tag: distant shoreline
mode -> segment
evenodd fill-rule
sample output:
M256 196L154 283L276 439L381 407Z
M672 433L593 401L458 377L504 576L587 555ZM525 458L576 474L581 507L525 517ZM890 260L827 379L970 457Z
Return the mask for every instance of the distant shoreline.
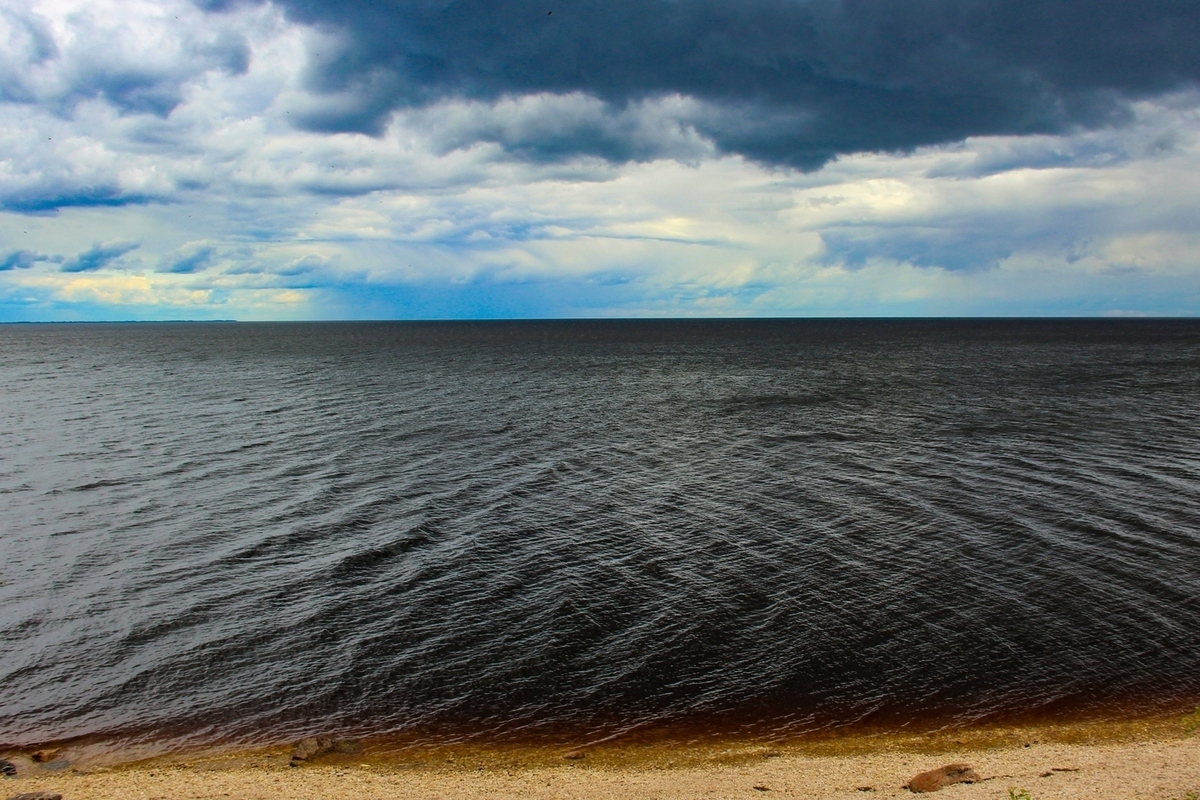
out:
M1063 322L1068 323L1092 322L1145 324L1168 322L1200 323L1200 314L1186 315L1108 315L947 316L707 316L558 317L455 317L348 319L241 319L231 318L209 319L90 319L0 320L0 326L114 325L228 324L233 323L274 326L285 325L475 324L482 323L514 324L565 323L595 324L600 323L680 323L685 324L704 323L727 324L754 323L841 323L852 322L873 323L938 322L991 324L1004 322L1021 323Z

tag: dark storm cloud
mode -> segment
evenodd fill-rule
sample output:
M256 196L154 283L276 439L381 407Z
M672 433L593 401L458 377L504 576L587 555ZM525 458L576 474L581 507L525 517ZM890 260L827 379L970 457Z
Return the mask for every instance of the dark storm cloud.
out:
M339 44L313 47L310 88L329 101L306 113L301 124L312 130L379 132L394 109L424 106L449 98L485 100L539 93L580 93L598 98L615 117L642 99L679 95L702 101L707 111L686 118L686 123L723 150L761 161L811 169L844 152L904 149L989 134L1055 133L1125 120L1130 99L1155 95L1195 81L1200 74L1200 13L1194 0L544 0L280 0L291 17L334 33ZM622 161L642 153L603 126L565 141L560 129L540 146L526 135L515 152L525 158L551 160L576 152ZM227 3L207 1L208 8L221 9Z
M99 270L118 258L139 247L140 243L116 241L103 244L99 243L69 259L65 260L61 268L61 272L82 272Z

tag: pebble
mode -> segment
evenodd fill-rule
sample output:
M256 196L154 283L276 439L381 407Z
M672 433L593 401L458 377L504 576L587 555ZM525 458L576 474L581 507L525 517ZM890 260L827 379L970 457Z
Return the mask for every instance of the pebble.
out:
M959 783L974 783L979 781L979 777L969 765L959 763L948 765L916 775L909 782L906 788L913 792L922 793L937 791L947 786Z

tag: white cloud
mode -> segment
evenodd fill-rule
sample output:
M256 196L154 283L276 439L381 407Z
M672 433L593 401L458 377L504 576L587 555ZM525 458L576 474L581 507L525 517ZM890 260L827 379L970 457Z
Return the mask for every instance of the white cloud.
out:
M1200 313L1200 210L1200 98L1185 93L1138 105L1131 126L1057 137L991 137L904 154L867 154L844 158L815 173L801 174L719 154L701 134L717 110L677 95L614 108L583 94L514 96L492 103L457 101L397 113L381 137L302 131L291 122L324 104L304 88L308 50L318 33L289 22L272 5L246 6L207 17L184 0L118 3L57 1L10 4L0 19L0 154L0 254L26 253L0 274L0 317L59 312L64 303L116 304L131 309L208 308L215 316L415 312L406 298L418 287L479 295L542 282L551 287L523 307L527 313L1010 313L1014 310L1099 312L1118 288L1148 311ZM72 278L61 272L74 264L94 271ZM424 314L457 306L430 299Z

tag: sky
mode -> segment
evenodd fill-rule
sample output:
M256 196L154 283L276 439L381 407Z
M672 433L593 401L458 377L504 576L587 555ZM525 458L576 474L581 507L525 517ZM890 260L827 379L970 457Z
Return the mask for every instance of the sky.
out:
M0 321L167 319L346 319L709 316L1200 315L1200 4L1187 0L157 0L0 0Z

